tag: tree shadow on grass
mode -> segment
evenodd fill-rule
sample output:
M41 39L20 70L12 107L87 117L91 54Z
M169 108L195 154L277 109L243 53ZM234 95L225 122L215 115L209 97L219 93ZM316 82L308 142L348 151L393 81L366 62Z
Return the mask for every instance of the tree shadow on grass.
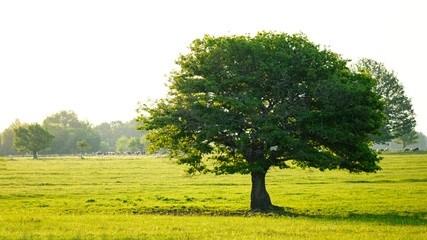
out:
M263 215L270 216L281 216L300 217L315 218L334 221L341 220L357 221L364 222L368 222L389 225L405 225L416 226L427 225L427 212L411 213L407 212L403 213L396 213L374 214L360 213L362 214L354 213L349 213L344 216L340 216L328 215L328 216L310 213L299 213L296 209L274 206L267 211L261 212Z
M305 216L309 217L311 216L290 211L287 211L283 208L278 207L274 206L273 208L265 211L261 211L241 210L236 210L212 209L192 207L179 209L174 208L172 209L161 209L157 208L149 209L142 209L133 211L133 214L163 215L178 216L234 216L241 217L264 216L285 216L294 217Z
M239 217L255 217L259 216L264 217L279 217L283 216L288 217L298 217L336 221L351 221L372 223L388 225L427 226L427 212L423 212L404 215L398 213L376 214L364 214L350 213L345 216L323 215L319 215L307 213L302 213L293 208L273 206L270 209L262 211L238 210L226 210L210 209L198 208L176 209L146 209L132 212L136 215L142 214L151 215L185 216L216 216Z
M310 218L315 218L334 221L338 221L342 220L364 222L374 223L388 225L399 225L418 226L422 226L427 225L427 212L409 213L410 212L400 213L371 214L365 213L349 213L344 216L338 216L330 215L326 216L317 214L305 213L298 213L296 209L273 206L273 208L268 212L263 213L267 215L278 216L305 217Z

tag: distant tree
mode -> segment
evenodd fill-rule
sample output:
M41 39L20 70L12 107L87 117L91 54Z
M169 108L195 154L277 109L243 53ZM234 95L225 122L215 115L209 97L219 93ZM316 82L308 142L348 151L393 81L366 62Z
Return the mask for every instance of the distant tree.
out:
M124 123L121 121L114 121L110 123L111 130L113 134L117 139L121 137L122 135L123 137L123 133Z
M135 137L131 137L128 142L128 150L132 152L137 152L141 150L141 144L140 139L139 139Z
M77 114L73 111L70 110L66 111L63 110L59 112L51 115L47 117L46 118L43 122L44 125L48 125L57 126L63 128L86 128L90 125L88 122L84 122L79 120Z
M13 147L13 143L15 135L14 129L18 128L18 127L23 125L18 118L12 124L1 133L0 155L13 155L18 153L16 149Z
M392 141L395 142L397 144L402 145L403 150L404 149L408 146L418 143L419 136L418 135L416 131L410 131L409 133L402 135L397 138L396 138Z
M94 128L95 132L100 136L101 141L108 142L110 146L115 146L116 142L121 136L125 136L128 138L134 137L138 138L147 133L143 132L137 130L138 122L134 119L124 123L121 121L114 121L109 123L105 122L98 125Z
M76 142L82 139L86 139L87 143L92 146L92 150L95 151L99 150L100 144L100 137L94 130L89 122L85 121L80 121L76 113L72 111L61 111L59 112L47 117L43 122L43 126L47 127L56 137L55 141L52 143L51 152L59 154L69 154L79 152L76 146Z
M146 136L144 136L140 138L140 142L141 144L140 149L141 153L145 154L146 150L149 145L149 144L146 138L144 137Z
M384 124L381 130L381 135L372 135L372 140L377 143L384 143L389 142L393 139L411 135L415 128L416 123L415 116L411 101L405 94L403 86L399 81L394 71L387 69L383 63L376 62L375 60L365 58L360 60L359 60L356 66L359 70L368 70L372 77L373 77L378 81L374 88L375 92L380 94L385 103L385 107L384 112L387 118L384 120Z
M123 136L119 138L116 143L116 151L119 152L125 152L127 151L128 143L128 138L125 136Z
M419 132L417 133L418 135L418 145L420 146L417 146L421 149L427 149L427 136L422 133L423 132Z
M100 148L100 136L94 131L92 127L87 127L89 128L78 129L74 129L75 137L75 139L86 139L87 142L90 146L91 144L91 151L94 152L98 151Z
M105 142L109 144L109 146L115 146L117 141L123 134L121 134L121 130L120 130L123 125L124 124L120 121L117 121L109 123L105 122L98 125L94 127L94 131L100 136L100 140Z
M48 129L41 127L38 123L28 125L26 128L21 126L13 130L15 131L14 146L18 151L24 151L33 153L33 158L37 160L37 153L43 150L49 149L52 142L56 137L47 130Z
M157 149L167 148L170 152L170 157L176 159L178 164L187 164L189 173L199 172L221 174L252 174L251 210L268 209L272 207L270 197L266 190L265 177L268 170L273 167L286 168L293 166L318 168L322 170L329 169L346 169L352 172L375 172L381 168L377 165L380 159L376 153L368 147L369 135L376 133L384 118L383 105L378 94L372 91L375 81L368 75L351 71L346 67L347 61L331 51L322 49L308 40L303 34L289 35L263 32L254 37L246 36L205 37L192 42L188 55L181 55L176 62L180 70L171 73L168 98L156 101L153 106L141 105L139 121L143 124L140 128L149 132L146 138L152 143L149 148L151 152Z
M76 144L78 149L81 154L81 159L83 159L83 154L85 150L88 150L92 148L87 142L86 140L81 140L76 143L78 144Z
M142 132L137 130L137 128L139 125L139 124L136 119L133 119L129 121L124 123L123 130L123 135L128 137L128 138L132 137L139 138L143 135L147 133L146 132Z
M106 152L110 152L111 150L111 148L108 142L102 141L101 140L100 147L100 151L105 153Z

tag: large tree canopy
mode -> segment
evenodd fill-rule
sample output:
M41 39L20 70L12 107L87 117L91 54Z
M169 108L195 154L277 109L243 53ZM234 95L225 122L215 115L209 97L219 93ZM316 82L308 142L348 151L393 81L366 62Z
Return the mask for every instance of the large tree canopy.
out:
M262 32L253 37L245 36L206 37L193 41L189 54L181 55L177 62L179 70L172 72L170 78L170 90L167 98L156 101L152 106L140 105L141 115L139 119L143 124L142 129L150 131L146 138L152 143L151 150L167 148L172 158L177 159L177 164L188 164L190 173L198 171L206 173L226 174L239 173L252 175L251 209L266 209L272 206L270 199L265 187L265 175L269 168L276 166L286 169L291 164L303 167L315 167L321 170L330 169L346 169L352 172L375 172L381 168L377 165L380 159L368 146L369 135L377 132L384 118L383 105L379 96L373 90L376 81L366 74L350 71L346 66L347 62L338 55L311 42L302 34L290 35Z

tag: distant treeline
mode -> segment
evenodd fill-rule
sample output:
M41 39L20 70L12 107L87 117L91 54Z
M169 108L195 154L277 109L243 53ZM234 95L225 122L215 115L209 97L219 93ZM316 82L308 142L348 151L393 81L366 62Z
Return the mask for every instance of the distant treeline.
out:
M134 119L127 122L117 121L109 122L105 122L95 126L89 122L79 120L77 114L72 111L61 111L49 116L43 121L42 126L46 128L55 136L55 140L52 142L50 150L42 151L46 154L75 154L79 152L76 145L78 141L85 140L92 148L87 152L100 152L104 153L111 152L144 152L146 145L144 137L147 132L137 130L138 122ZM13 144L15 133L14 129L19 127L29 125L26 123L21 123L18 119L0 134L0 156L13 155L21 154L14 148ZM416 143L405 147L406 148L418 148L423 150L427 149L427 138L422 132L417 132L417 138ZM391 142L386 144L374 144L373 149L381 149L402 150L402 145Z
M416 132L417 139L414 141L417 142L408 146L405 146L405 149L414 149L418 148L420 150L427 150L427 136L425 135L421 132ZM404 150L402 144L399 144L392 141L392 142L387 143L383 144L374 144L373 148L376 149L398 150Z
M43 153L50 154L76 154L78 151L76 143L81 140L85 140L91 147L90 152L133 152L144 151L144 142L143 137L147 132L137 130L138 122L134 119L127 122L117 121L109 122L105 122L95 126L89 122L79 120L77 114L72 111L61 111L49 116L43 121L42 126L46 128L55 136L55 140L52 142L50 150L43 151ZM0 156L21 154L14 148L13 144L15 133L14 129L19 127L29 125L26 123L21 123L18 119L0 134Z

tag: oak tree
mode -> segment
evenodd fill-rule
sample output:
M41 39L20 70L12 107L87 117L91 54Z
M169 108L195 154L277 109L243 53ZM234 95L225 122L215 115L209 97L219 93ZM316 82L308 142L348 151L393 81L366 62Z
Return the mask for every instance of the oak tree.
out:
M43 128L38 124L36 122L25 127L21 126L15 129L14 128L15 134L13 145L19 151L31 152L33 154L33 158L37 160L37 153L43 150L49 149L52 142L56 137L48 131L47 128Z
M167 148L171 158L179 164L187 164L189 173L199 172L221 174L251 174L252 183L251 198L251 210L267 210L273 207L265 183L266 172L272 167L287 168L291 166L312 167L322 170L331 169L345 169L351 172L375 172L381 168L377 165L381 158L369 146L368 142L370 134L376 133L384 118L383 105L378 94L373 91L376 82L368 74L351 71L346 66L348 62L339 55L310 42L304 34L289 35L284 33L261 32L252 37L248 35L213 37L207 35L203 38L194 40L190 47L190 53L180 56L176 62L179 68L170 75L168 97L157 101L150 105L140 104L140 115L138 119L142 124L140 129L150 131L146 137L151 142L150 151Z

